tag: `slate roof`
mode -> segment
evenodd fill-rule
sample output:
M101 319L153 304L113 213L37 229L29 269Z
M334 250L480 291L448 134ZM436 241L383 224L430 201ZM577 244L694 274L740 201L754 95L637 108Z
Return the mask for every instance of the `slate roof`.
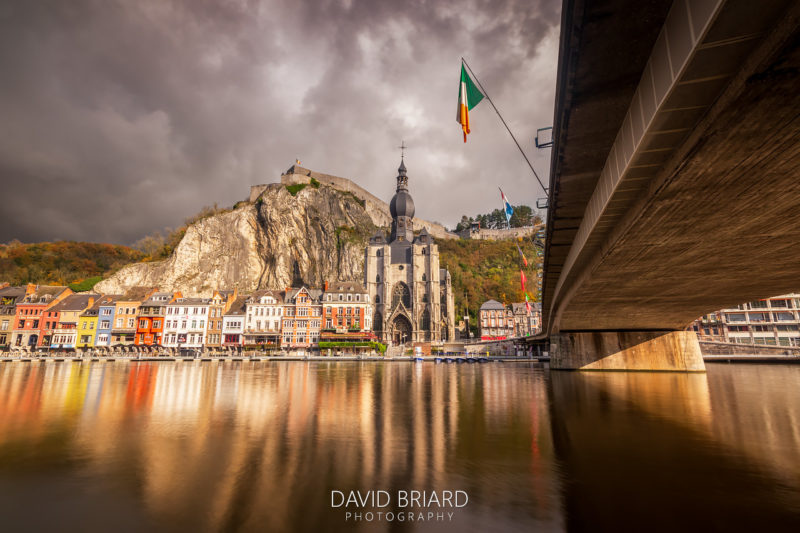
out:
M501 303L495 300L491 299L485 302L481 305L480 310L504 310L505 306Z
M99 298L100 294L88 294L83 293L79 294L73 294L68 296L63 300L54 306L50 311L82 311L90 306L90 300Z
M360 282L344 281L336 281L334 282L329 282L328 286L328 290L324 291L326 294L331 293L335 294L342 293L367 293L366 289Z

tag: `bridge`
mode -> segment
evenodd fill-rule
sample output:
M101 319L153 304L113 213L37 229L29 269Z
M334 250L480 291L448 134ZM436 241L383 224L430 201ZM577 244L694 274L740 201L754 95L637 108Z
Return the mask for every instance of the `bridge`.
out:
M800 4L789 0L647 0L563 0L542 294L543 323L551 344L551 368L704 371L696 334L684 330L697 316L746 301L796 291L800 282Z

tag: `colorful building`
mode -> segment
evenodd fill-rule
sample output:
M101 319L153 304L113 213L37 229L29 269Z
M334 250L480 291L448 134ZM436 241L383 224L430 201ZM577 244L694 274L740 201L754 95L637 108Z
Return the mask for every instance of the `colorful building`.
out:
M94 304L95 300L99 298L99 294L71 294L55 305L49 311L58 315L58 321L53 331L49 347L55 349L75 349L77 344L78 326L81 315Z
M13 332L16 322L16 311L17 303L22 301L33 289L33 286L8 286L6 283L0 290L0 350L8 350L12 342Z
M112 334L115 315L116 305L119 300L124 297L121 295L106 295L95 304L98 309L98 314L97 329L94 342L95 348L105 348L111 346L112 340Z
M143 302L149 299L158 289L151 287L135 287L130 290L120 299L115 303L114 317L111 335L111 347L124 346L128 346L136 344L137 321L139 308Z
M161 346L163 341L163 332L167 306L176 298L181 298L181 293L155 292L146 300L140 305L138 316L136 323L135 342L135 346L146 347Z
M371 331L372 323L373 309L368 292L362 284L355 282L326 282L325 289L323 295L322 328L320 335L320 342L364 342L376 340L375 334Z
M93 348L95 347L99 329L99 317L101 308L106 310L113 309L113 302L120 296L110 295L98 297L93 304L80 315L77 328L77 341L75 347L79 349ZM110 331L110 320L105 316L104 321L107 331ZM106 335L106 344L110 335Z
M58 321L57 313L51 310L54 306L73 293L68 287L39 285L29 286L26 295L21 302L17 302L14 324L12 347L32 349L50 345L53 331L57 325Z

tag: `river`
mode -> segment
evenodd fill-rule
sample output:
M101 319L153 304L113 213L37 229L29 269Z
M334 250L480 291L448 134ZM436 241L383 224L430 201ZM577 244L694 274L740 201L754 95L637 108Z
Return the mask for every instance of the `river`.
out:
M0 363L0 529L4 531L614 531L800 531L800 365L709 364L707 374L553 372L532 363L446 364L395 362L266 362L32 362ZM402 499L413 491L426 492L414 505ZM353 502L377 494L363 505Z

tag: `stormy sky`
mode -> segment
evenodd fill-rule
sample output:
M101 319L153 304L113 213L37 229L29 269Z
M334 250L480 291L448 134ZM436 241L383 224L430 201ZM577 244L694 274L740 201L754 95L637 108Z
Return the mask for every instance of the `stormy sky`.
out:
M487 101L470 113L473 132L465 145L455 115L461 55L466 58L523 146L542 179L546 181L550 152L533 147L535 129L552 124L560 0L476 0L467 2L375 0L264 1L228 0L41 0L0 2L0 242L69 239L129 244L152 231L175 226L205 205L228 206L248 196L250 184L275 182L296 158L313 170L350 178L388 202L393 193L401 139L405 139L410 188L420 217L454 226L462 214L484 213L500 206L499 185L515 204L533 204L543 192Z

